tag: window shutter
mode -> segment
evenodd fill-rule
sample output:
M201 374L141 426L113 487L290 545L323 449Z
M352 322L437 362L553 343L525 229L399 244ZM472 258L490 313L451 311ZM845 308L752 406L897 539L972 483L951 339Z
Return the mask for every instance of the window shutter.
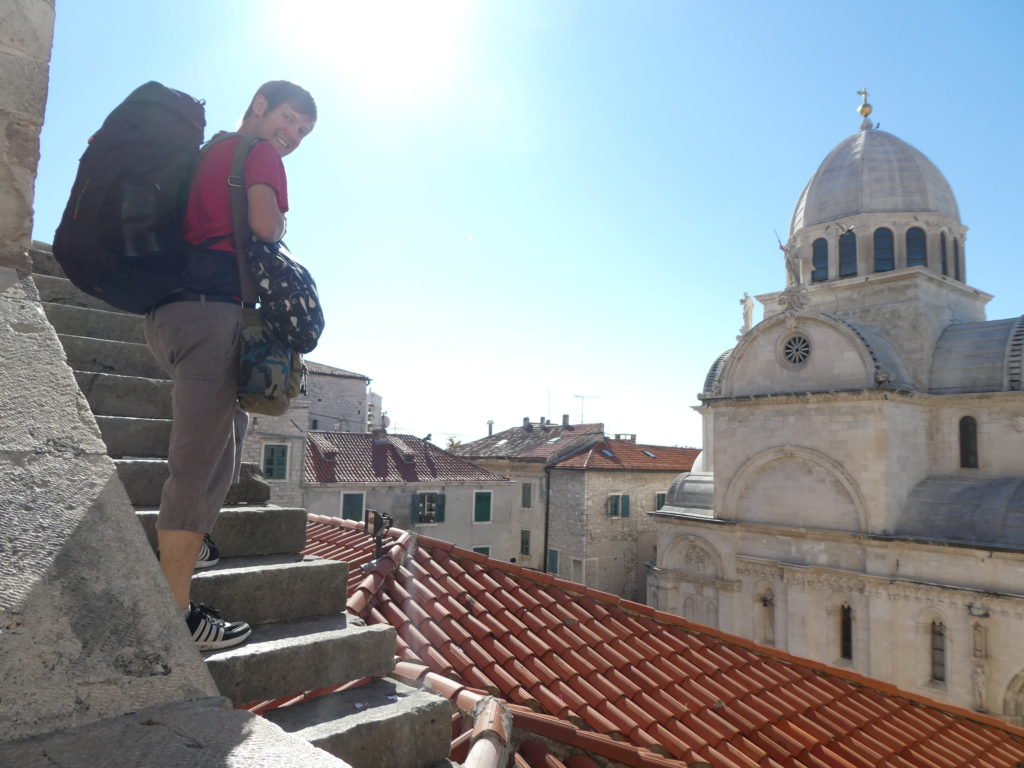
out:
M608 500L608 515L611 517L619 517L619 495L609 495Z
M624 518L630 516L630 496L627 494L623 494L621 497L621 516Z
M435 521L439 523L443 523L445 519L445 502L446 496L443 492L436 494L436 502Z

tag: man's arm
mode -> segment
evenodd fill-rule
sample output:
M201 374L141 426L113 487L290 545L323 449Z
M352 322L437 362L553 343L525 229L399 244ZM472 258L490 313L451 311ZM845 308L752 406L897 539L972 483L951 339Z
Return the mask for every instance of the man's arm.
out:
M247 190L248 210L248 223L253 234L258 238L266 242L276 242L284 236L285 230L285 218L278 207L276 190L267 184L258 183L250 185Z

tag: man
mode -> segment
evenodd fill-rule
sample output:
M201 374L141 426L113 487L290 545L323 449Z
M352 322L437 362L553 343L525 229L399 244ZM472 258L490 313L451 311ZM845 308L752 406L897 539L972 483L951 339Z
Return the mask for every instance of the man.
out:
M146 318L145 331L148 346L171 377L173 419L168 457L169 476L163 487L157 529L161 567L197 647L202 651L230 647L244 641L252 631L247 623L223 621L211 608L189 602L190 584L194 568L216 564L219 554L209 535L230 486L239 476L242 443L248 426L248 416L237 404L239 336L243 324L228 178L237 136L218 140L204 152L193 181L182 227L183 238L190 246L181 289L157 305ZM287 184L282 158L295 150L316 124L316 104L308 92L288 81L270 81L259 88L244 116L238 133L266 140L255 144L244 166L249 228L256 237L272 243L283 238L288 207Z

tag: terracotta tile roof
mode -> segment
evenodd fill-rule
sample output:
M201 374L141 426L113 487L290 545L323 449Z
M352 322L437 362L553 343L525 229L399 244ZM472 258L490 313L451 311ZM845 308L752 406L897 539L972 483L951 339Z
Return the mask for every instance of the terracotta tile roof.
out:
M574 446L584 444L604 436L604 425L600 423L568 425L530 423L458 446L454 450L458 455L469 458L496 458L544 461L572 450Z
M672 471L677 472L690 471L701 449L638 444L632 441L608 439L594 444L556 462L552 466L559 469L618 470L645 471Z
M1024 761L1024 731L993 718L902 691L888 684L767 647L577 584L483 557L441 541L391 529L383 558L350 580L348 609L371 623L388 622L398 629L400 662L395 673L449 696L464 712L487 693L504 698L518 730L535 736L548 747L520 746L515 765L589 768L586 755L631 766L677 768L702 762L718 768L864 768L874 766L949 768L1014 768ZM374 544L357 523L312 515L307 529L308 553L365 564Z
M428 482L476 481L481 482L504 482L508 479L484 469L429 442L410 435L389 435L385 433L347 433L310 431L307 436L304 464L304 479L307 484L329 483Z
M318 363L308 360L303 360L310 374L319 375L332 376L342 378L354 378L368 381L372 380L367 376L324 364Z

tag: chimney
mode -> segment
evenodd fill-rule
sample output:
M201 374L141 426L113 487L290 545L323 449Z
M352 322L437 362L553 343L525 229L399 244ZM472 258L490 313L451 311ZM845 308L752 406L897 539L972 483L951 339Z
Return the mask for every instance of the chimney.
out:
M563 414L562 417L562 426L564 427L568 427L569 425L569 414Z
M385 428L381 427L382 428L377 428L372 431L372 441L374 445L387 444L388 442L388 436Z
M523 431L532 431L532 426L528 416L523 418Z
M492 436L493 434L493 430L494 422L493 420L489 420L487 421L488 431L488 436Z

